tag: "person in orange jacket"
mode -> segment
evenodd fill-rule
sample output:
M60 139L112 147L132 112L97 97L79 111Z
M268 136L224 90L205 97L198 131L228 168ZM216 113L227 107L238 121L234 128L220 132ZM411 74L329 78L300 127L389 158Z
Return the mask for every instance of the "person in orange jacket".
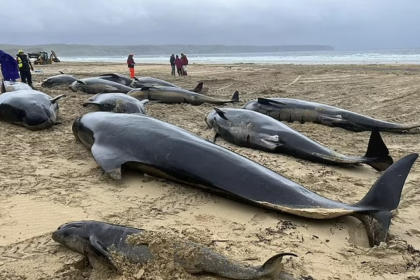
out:
M135 77L135 69L134 71L135 62L133 56L134 56L133 54L129 54L128 58L127 59L127 64L130 71L130 77L133 78Z

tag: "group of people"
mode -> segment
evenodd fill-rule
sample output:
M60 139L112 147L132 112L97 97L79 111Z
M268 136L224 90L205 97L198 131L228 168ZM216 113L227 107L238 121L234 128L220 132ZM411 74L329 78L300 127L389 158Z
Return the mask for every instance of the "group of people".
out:
M172 72L171 70L171 75L176 76L175 67L177 70L177 72L179 76L187 76L187 72L188 60L187 56L183 53L181 53L180 57L177 55L172 54L170 57L170 61ZM133 78L135 77L135 69L134 71L135 65L134 56L133 54L129 54L127 58L127 65L129 69L130 73L130 77Z
M175 71L175 67L176 67L178 75L181 76L187 76L187 72L188 60L187 56L183 53L181 53L181 59L177 54L176 57L173 53L170 57L170 61L172 72L171 70L171 75L176 76Z
M26 83L33 88L31 71L35 70L34 69L30 60L23 50L19 50L15 58L1 50L0 51L0 60L2 76L4 81L14 82L20 78L22 83Z

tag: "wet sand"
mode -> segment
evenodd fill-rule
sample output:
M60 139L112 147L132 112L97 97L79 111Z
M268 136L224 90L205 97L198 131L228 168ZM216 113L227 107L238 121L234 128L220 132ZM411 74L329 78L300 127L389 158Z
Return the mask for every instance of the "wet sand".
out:
M129 173L119 183L104 175L86 148L74 138L71 129L73 119L96 108L81 106L90 96L80 92L75 93L67 89L43 89L40 85L42 80L61 71L81 78L114 72L129 75L125 64L93 63L62 63L34 67L42 73L33 73L34 87L53 96L65 93L67 97L59 100L61 124L47 130L35 132L1 121L0 138L1 151L0 216L0 279L100 279L78 253L71 252L51 239L51 232L63 223L83 219L99 220L193 238L236 260L258 266L277 252L294 252L299 258L285 258L285 270L296 278L315 279L420 279L420 191L419 187L420 163L416 162L406 182L400 204L391 223L389 243L369 249L364 227L359 221L351 217L321 221L301 218L235 202L189 187L160 179ZM187 88L193 88L198 82L203 81L205 95L224 99L229 98L237 89L240 93L240 103L226 106L239 107L257 97L291 97L328 104L384 120L403 123L420 123L420 66L394 65L313 65L309 66L236 64L232 65L189 65L189 77L171 77L169 65L139 65L136 69L137 76L150 76L163 79ZM358 202L368 191L380 174L367 165L348 168L333 167L284 156L234 146L219 138L218 143L275 171L330 199L350 203ZM309 123L303 124L288 124L309 137L343 154L361 156L366 152L370 132L356 133ZM186 104L172 105L149 103L146 107L148 114L188 130L202 137L212 137L203 119L213 109L212 105L191 106ZM410 153L420 151L419 135L381 133L395 161ZM182 279L182 274L164 273L157 268L156 275L136 273L122 275L108 275L109 279Z

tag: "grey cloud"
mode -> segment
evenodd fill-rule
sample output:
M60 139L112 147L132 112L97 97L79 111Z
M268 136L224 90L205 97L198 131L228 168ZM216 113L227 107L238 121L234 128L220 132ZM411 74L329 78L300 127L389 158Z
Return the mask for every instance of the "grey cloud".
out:
M40 0L22 0L17 4L11 0L3 2L0 11L0 31L2 43L21 44L63 43L74 44L240 44L263 45L302 44L326 44L343 49L410 47L420 47L420 40L417 35L420 24L420 1L416 0L393 1L389 0L300 0L290 1L268 0L181 0L177 1L157 0L104 0L66 1Z

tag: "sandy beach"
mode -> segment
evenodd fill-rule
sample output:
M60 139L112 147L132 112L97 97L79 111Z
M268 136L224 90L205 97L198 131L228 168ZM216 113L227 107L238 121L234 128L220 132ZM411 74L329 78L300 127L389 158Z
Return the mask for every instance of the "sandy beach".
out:
M52 96L67 94L59 102L61 123L48 130L30 131L22 127L2 122L0 132L1 157L0 166L0 279L92 279L221 279L212 277L190 276L172 273L167 267L155 265L143 270L139 267L132 269L122 275L94 273L82 256L67 249L51 239L51 232L64 222L89 219L102 221L173 234L179 237L193 239L233 259L253 265L260 265L277 252L291 252L297 254L297 258L288 257L284 259L285 271L297 279L420 279L420 162L416 162L406 182L398 209L393 214L389 242L373 248L369 247L365 229L359 220L349 217L321 221L301 218L236 202L193 188L152 177L129 173L118 182L104 174L91 155L89 150L74 138L71 128L74 119L96 108L81 106L91 95L64 89L41 89L42 80L62 72L84 78L106 73L130 74L125 64L107 63L61 63L34 67L42 72L33 72L34 87ZM166 80L188 89L193 88L200 81L204 82L204 94L223 99L230 98L236 89L240 94L239 104L219 106L241 108L247 101L260 97L287 97L313 101L335 106L384 120L402 123L420 123L420 65L258 65L254 64L212 65L190 64L187 77L170 76L170 65L138 65L135 72L139 76L150 76ZM219 138L217 143L259 163L319 194L334 200L349 203L356 203L367 193L380 174L370 167L363 165L345 168L329 166L286 156L238 147ZM307 136L344 155L363 156L366 151L370 132L359 133L308 123L303 124L293 123L288 125ZM187 104L171 105L150 103L145 107L149 115L178 126L202 137L212 137L213 133L204 122L204 117L214 108L210 103L195 107ZM410 153L420 152L419 134L401 134L381 133L394 161Z

